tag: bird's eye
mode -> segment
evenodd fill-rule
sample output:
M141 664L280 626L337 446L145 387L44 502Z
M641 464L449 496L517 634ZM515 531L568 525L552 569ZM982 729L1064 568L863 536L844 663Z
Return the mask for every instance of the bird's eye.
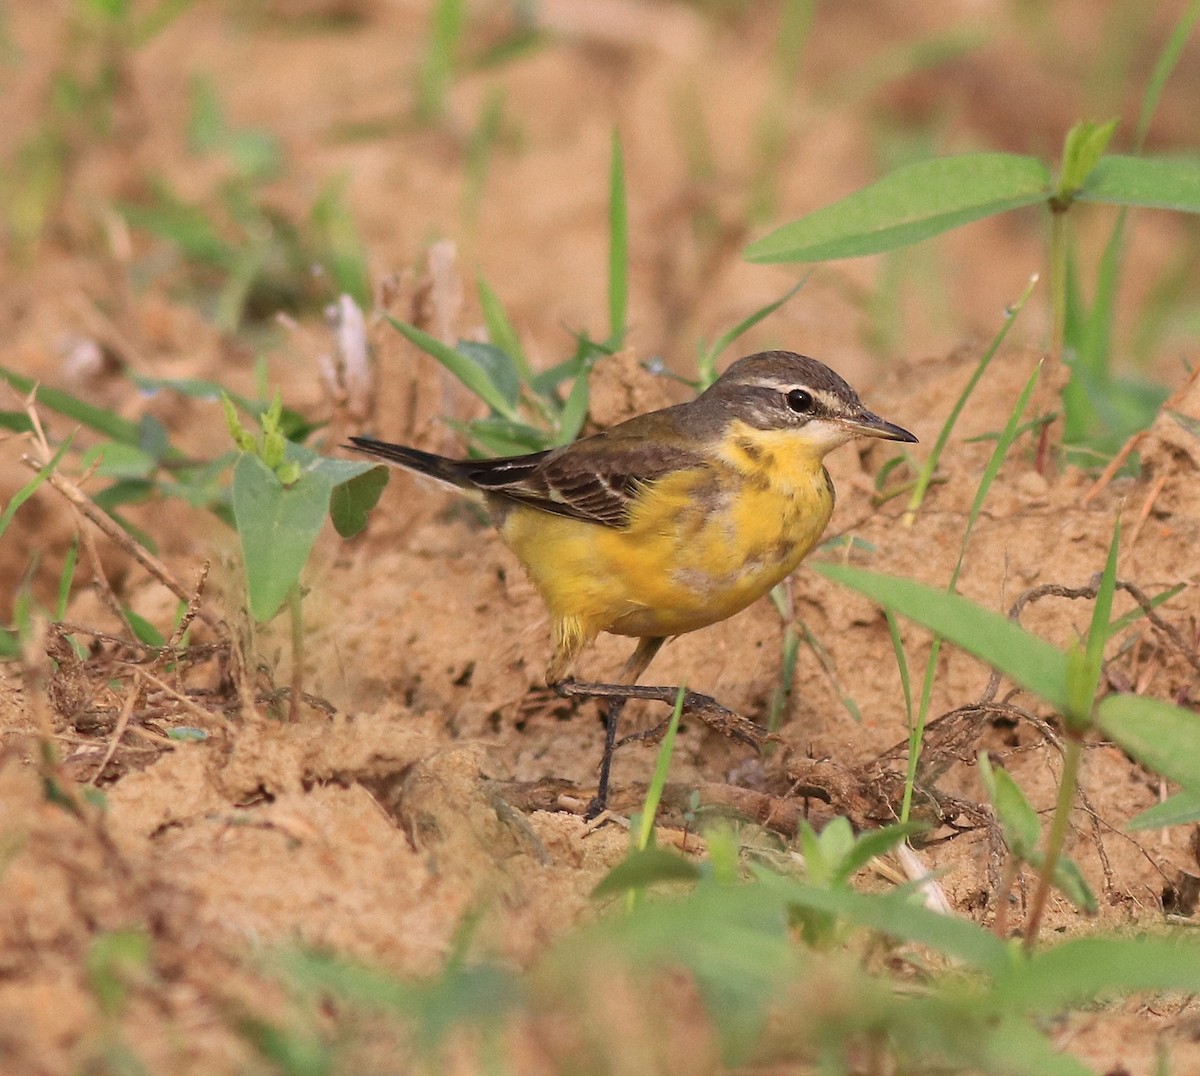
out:
M803 389L796 388L789 391L786 395L786 401L789 408L795 413L804 414L811 411L814 403L812 395Z

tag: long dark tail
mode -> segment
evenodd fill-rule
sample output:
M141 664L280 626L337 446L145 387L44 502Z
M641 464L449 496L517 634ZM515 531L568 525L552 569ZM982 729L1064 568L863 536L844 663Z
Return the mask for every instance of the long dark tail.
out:
M387 462L397 464L413 471L459 487L470 488L474 483L469 473L470 461L459 461L406 446L384 442L364 437L349 437L350 444L346 446L364 454Z

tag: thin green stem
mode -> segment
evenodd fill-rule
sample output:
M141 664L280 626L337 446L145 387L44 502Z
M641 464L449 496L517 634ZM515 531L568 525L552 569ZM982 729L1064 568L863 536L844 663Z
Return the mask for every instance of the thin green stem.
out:
M288 600L290 618L292 660L290 697L289 702L289 721L295 723L299 718L299 710L303 685L303 633L302 596L299 584L294 582L289 595Z
M1035 944L1069 826L1070 813L1078 783L1078 775L1083 743L1082 738L1076 735L1070 735L1065 739L1064 762L1054 815L1048 836L1044 860L1040 872L1024 941L1025 950L1031 950Z
M1065 327L1067 307L1067 272L1068 244L1066 211L1054 209L1051 213L1050 264L1051 305L1052 317L1051 356L1061 361L1065 336Z

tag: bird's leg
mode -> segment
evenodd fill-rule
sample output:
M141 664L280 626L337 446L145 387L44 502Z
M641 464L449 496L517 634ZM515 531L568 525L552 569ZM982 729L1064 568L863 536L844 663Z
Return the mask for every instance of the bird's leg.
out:
M640 696L631 693L636 691L636 682L665 641L665 637L647 637L639 640L637 647L623 668L618 684L582 683L563 679L550 685L555 691L565 697L588 697L605 698L609 700L605 710L605 745L600 765L597 792L585 811L585 820L592 820L605 810L607 800L612 760L617 741L616 736L620 715L627 698Z

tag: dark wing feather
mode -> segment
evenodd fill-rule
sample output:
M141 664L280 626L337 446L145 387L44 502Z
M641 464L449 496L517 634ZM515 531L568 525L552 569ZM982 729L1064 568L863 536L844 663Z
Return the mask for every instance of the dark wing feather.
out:
M704 466L704 459L693 452L662 443L609 443L603 433L560 450L507 460L472 461L466 464L471 482L489 494L552 513L616 528L629 524L632 503L640 490L657 479L679 470Z
M359 437L350 438L352 448L460 487L479 490L493 500L527 505L543 511L620 529L629 523L632 503L644 487L673 472L707 466L704 456L679 444L680 431L671 416L678 408L639 417L612 429L562 448L514 457L474 460L454 460L415 449Z

